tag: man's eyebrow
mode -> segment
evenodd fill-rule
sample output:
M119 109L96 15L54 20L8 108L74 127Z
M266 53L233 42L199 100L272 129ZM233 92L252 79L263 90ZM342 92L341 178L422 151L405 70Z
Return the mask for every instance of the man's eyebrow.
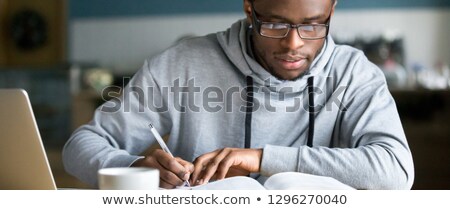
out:
M286 21L288 21L287 18L280 15L270 13L263 15L256 11L255 10L256 15L262 17L272 19L276 19Z
M255 13L259 16L268 18L272 19L276 19L284 21L289 22L289 19L283 16L275 14L268 14L263 16L257 13ZM317 15L309 17L303 18L303 22L309 22L317 20L319 20L326 16L323 14L319 14L321 15Z
M267 17L270 18L274 19L287 20L287 18L279 15L273 14L268 14Z
M324 15L320 14L322 15L311 16L313 17L307 17L303 19L304 22L308 22L321 19L322 18L326 16Z

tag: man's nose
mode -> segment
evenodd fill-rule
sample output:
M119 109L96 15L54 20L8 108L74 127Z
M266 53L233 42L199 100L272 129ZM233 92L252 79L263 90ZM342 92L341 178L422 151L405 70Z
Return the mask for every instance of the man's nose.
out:
M283 47L288 48L291 50L296 50L300 48L305 44L303 39L300 36L297 29L295 28L291 28L291 29L287 35L288 36L284 37L281 41L281 45L282 43Z

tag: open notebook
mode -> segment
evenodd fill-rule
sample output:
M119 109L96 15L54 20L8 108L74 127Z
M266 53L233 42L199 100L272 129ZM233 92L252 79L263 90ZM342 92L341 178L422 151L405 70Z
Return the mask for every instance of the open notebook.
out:
M274 175L268 178L263 186L256 180L250 177L240 176L228 178L221 180L208 183L204 185L192 187L180 187L177 189L196 190L354 190L354 188L342 183L335 179L330 177L320 176L313 175L295 172L282 172Z

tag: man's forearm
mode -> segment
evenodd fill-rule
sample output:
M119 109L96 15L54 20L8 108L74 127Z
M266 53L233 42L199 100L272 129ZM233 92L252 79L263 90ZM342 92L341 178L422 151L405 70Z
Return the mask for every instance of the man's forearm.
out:
M270 154L263 154L262 170L260 174L267 176L286 171L293 171L317 175L332 177L342 182L358 189L411 189L414 173L413 166L407 163L413 162L408 159L409 150L402 151L404 148L394 148L395 152L391 149L384 148L377 145L370 145L357 148L349 149L345 149L321 147L314 147L312 148L304 146L299 148L294 148L275 146L268 146ZM275 154L282 154L275 158L264 158L265 155L275 157ZM298 153L294 154L296 150Z

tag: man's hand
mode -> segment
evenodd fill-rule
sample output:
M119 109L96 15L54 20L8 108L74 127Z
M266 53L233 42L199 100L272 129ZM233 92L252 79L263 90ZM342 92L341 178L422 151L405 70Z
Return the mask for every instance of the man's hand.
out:
M189 180L190 175L194 170L194 165L189 162L177 157L173 158L167 153L160 149L156 149L151 155L144 158L136 161L131 167L150 167L159 169L160 173L160 187L168 189L171 189L176 187L182 185L185 180Z
M220 149L213 152L207 153L200 156L194 161L194 166L195 170L191 177L191 185L198 185L202 184L207 183L212 179L217 180L223 179L227 177L243 175L243 176L247 175L251 173L256 173L260 171L260 168L263 150L261 149L252 149L230 148L223 148L225 149Z

